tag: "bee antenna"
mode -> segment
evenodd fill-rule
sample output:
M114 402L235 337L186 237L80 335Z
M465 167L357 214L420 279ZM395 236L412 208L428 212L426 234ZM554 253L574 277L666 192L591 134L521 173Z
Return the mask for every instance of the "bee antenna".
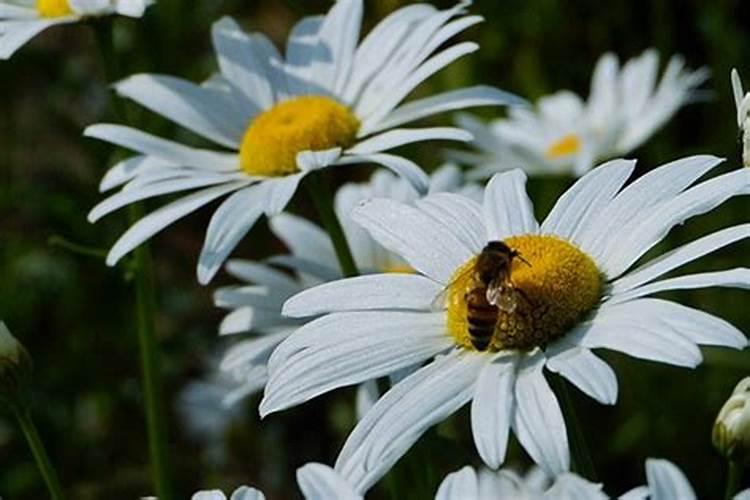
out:
M527 260L519 253L517 253L517 251L515 256L524 263L530 267L533 267L531 263Z

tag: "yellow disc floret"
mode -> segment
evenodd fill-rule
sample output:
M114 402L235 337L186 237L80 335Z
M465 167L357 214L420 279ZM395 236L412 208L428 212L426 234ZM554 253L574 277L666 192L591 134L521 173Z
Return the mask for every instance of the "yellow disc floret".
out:
M529 350L537 346L541 347L564 334L594 308L600 299L602 284L601 274L592 259L572 244L555 236L526 235L508 238L504 241L510 248L518 252L528 264L517 258L513 259L509 277L515 308L507 313L497 308L497 317L493 334L487 350L494 352L504 349L518 349ZM475 256L456 271L446 297L448 330L458 345L471 349L476 349L469 334L467 293L482 285L477 282L473 271L476 260Z
M323 150L338 147L346 148L354 142L360 123L348 107L328 97L318 96L301 96L281 102L256 117L251 123L244 136L240 150L241 168L250 175L267 176L282 176L292 174L298 171L296 157L298 153L309 150Z
M73 14L73 12L67 0L37 0L36 5L36 9L40 16L50 18L67 16Z
M581 141L577 135L573 134L568 134L552 144L548 147L545 153L545 158L552 160L578 153L581 148Z

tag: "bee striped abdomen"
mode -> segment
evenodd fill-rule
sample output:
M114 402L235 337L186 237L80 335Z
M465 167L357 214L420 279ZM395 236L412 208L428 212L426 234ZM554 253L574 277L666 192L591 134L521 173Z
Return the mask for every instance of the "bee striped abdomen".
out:
M473 346L478 350L482 351L488 348L494 333L498 315L498 308L486 301L486 289L482 287L478 287L466 294L468 332Z

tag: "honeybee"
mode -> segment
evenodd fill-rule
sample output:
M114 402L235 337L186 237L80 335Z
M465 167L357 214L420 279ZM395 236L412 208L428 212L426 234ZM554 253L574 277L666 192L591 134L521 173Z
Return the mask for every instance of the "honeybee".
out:
M528 265L531 265L517 251L512 249L502 241L497 240L488 242L479 254L473 266L454 279L436 299L436 301L444 297L444 293L456 282L468 278L467 274L471 274L473 286L466 293L464 297L467 305L467 315L468 331L471 343L478 351L484 351L489 347L500 312L511 313L517 309L519 297L523 294L514 285L511 279L511 269L513 260L517 258Z

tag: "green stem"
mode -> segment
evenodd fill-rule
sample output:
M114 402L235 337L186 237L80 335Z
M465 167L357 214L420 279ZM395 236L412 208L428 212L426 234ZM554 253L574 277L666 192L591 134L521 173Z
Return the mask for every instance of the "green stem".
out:
M725 500L731 500L738 491L742 482L743 468L742 464L736 460L728 459L728 469L725 496Z
M31 416L30 411L27 406L23 405L13 405L13 411L27 440L42 475L49 491L50 497L54 500L62 500L64 497L58 476L51 462Z
M334 208L333 203L333 197L320 171L309 175L307 185L310 195L323 224L331 239L343 274L347 277L359 276L359 271L353 257L342 227Z
M551 377L551 381L560 402L562 411L565 418L570 443L572 458L572 467L573 471L590 480L594 481L597 479L595 470L582 428L575 409L572 397L565 381L560 377Z
M133 254L136 301L136 310L143 390L152 477L157 495L160 500L170 500L174 497L166 424L166 409L164 403L160 354L155 325L156 302L152 259L149 246L145 242L134 250ZM102 61L106 71L107 79L113 81L121 76L112 35L112 20L107 18L96 21L94 28L102 55ZM128 221L131 226L143 217L142 205L135 203L128 206ZM126 110L118 98L111 99L112 110L119 121L127 122Z

